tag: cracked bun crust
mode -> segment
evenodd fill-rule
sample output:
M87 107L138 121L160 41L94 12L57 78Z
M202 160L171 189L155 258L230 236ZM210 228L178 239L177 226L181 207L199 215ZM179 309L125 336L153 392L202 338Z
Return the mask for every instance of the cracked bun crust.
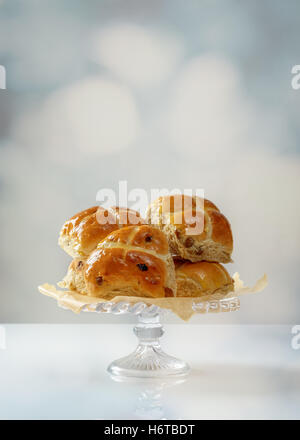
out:
M150 204L147 211L146 220L149 224L155 225L163 231L167 236L171 252L174 256L194 262L203 261L209 261L225 263L231 262L231 255L233 248L233 239L230 224L226 218L213 203L206 199L202 199L195 196L191 197L186 195L175 195L173 196L160 197Z
M86 259L97 246L99 242L105 238L108 234L125 226L134 225L140 225L145 223L138 212L127 208L114 207L107 209L97 206L95 206L78 213L65 222L61 230L58 242L62 249L74 258Z
M184 263L176 263L177 297L199 297L215 293L220 293L225 294L234 290L234 285L232 279L224 267L220 263L206 262L202 262L194 263L186 262Z
M85 295L96 297L110 298L121 295L130 296L137 296L153 298L169 297L176 296L175 266L169 250L168 242L165 236L159 229L146 225L141 226L130 226L114 231L101 241L86 261L79 259L73 260L69 267L67 275L59 285Z

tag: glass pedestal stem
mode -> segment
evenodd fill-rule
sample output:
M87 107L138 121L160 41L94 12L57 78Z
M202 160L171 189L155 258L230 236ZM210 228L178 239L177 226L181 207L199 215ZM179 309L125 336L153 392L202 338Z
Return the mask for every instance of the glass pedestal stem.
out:
M138 339L138 345L133 353L123 358L117 360L110 364L107 371L114 376L131 377L151 377L182 376L187 374L190 370L189 366L185 362L168 355L162 349L160 343L160 337L164 334L164 330L160 320L160 314L142 313L138 315L138 322L134 328L134 332Z

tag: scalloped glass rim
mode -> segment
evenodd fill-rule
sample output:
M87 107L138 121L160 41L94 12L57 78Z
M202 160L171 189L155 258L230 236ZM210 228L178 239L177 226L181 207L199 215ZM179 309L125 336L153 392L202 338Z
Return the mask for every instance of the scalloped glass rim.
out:
M143 312L149 315L154 315L158 313L163 314L171 313L171 310L162 308L156 305L150 305L150 306L143 302L139 302L134 304L124 301L117 302L103 302L92 304L85 304L80 311L102 313L109 313L117 315L124 314L130 314L137 315ZM192 310L196 313L211 313L237 311L240 307L240 299L234 296L226 299L202 301L199 297L199 301L195 300L192 304Z

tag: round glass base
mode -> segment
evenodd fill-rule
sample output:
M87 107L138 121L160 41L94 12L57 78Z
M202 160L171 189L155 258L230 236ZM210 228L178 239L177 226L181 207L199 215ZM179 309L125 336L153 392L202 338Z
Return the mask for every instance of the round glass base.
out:
M174 357L168 355L160 348L159 344L146 345L140 344L135 351L131 354L115 361L110 364L107 371L113 376L124 377L160 378L165 377L185 376L189 373L190 369L189 365L185 362Z

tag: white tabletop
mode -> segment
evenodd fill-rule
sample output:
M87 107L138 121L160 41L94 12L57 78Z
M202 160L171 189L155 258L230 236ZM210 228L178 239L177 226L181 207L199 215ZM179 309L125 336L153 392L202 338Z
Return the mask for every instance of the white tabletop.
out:
M149 419L154 418L177 419L262 419L266 418L279 419L300 418L300 351L292 348L291 326L233 326L176 325L170 324L166 326L166 333L162 340L162 345L166 352L188 361L193 370L184 382L166 382L136 381L115 383L105 371L110 361L130 353L135 347L136 339L129 324L107 325L4 325L6 345L4 349L2 328L2 348L0 352L0 419Z

